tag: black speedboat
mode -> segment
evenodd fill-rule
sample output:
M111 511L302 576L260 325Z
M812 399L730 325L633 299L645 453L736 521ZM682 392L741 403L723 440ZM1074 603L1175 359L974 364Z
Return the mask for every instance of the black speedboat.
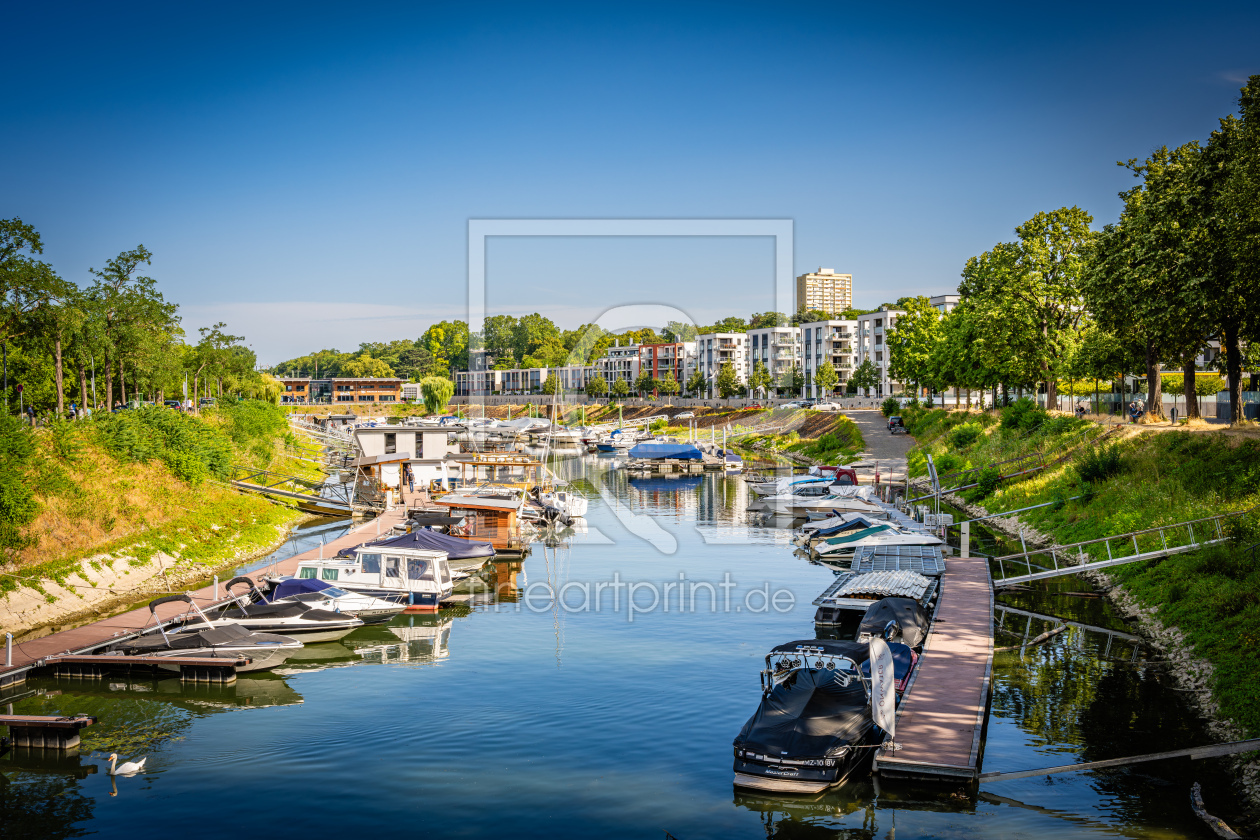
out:
M767 655L762 677L762 698L758 709L743 727L734 742L735 786L791 793L816 793L841 782L853 772L866 766L884 733L872 722L869 679L863 676L862 667L870 657L867 643L814 639L778 645Z
M279 665L303 647L301 642L286 636L254 632L226 619L214 624L186 593L157 598L149 604L159 635L146 635L113 644L106 652L114 654L165 657L214 657L247 658L249 662L236 670L242 672L268 670ZM187 621L180 627L168 630L157 617L156 609L161 603L186 601L199 620L194 624ZM179 665L173 665L170 670L179 670Z
M228 619L248 630L275 633L297 639L305 643L315 643L339 640L365 623L352 614L317 608L297 601L265 602L249 577L237 577L227 583L226 590L230 592L233 585L243 583L249 587L245 596L238 598L239 607L232 609L226 609L219 614L219 619ZM256 595L258 602L250 602L248 595Z
M885 597L871 605L862 618L857 631L857 641L864 641L873 637L881 637L890 642L898 642L912 648L921 648L928 631L929 617L919 602L912 598L898 597Z

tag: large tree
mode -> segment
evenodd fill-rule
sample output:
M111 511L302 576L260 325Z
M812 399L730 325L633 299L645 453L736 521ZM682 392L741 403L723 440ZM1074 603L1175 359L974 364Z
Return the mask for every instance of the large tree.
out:
M768 397L768 390L774 383L773 377L769 373L764 363L758 360L754 365L754 369L748 380L748 387L751 392L761 391L763 397Z
M815 372L814 378L817 391L820 396L830 395L831 391L839 381L839 377L832 363L828 361L822 363Z
M905 313L897 317L896 324L886 332L885 340L888 356L887 366L891 378L919 385L930 382L932 371L930 363L933 350L942 337L940 313L931 305L928 297L920 296L904 299L901 305Z
M740 385L738 378L732 363L728 362L722 364L716 379L716 386L719 394L722 399L728 399L739 391Z

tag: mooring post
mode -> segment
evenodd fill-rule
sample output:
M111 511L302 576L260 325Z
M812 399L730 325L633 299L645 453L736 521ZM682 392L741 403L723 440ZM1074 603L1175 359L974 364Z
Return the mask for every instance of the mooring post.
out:
M322 560L324 557L324 538L321 534L320 543L318 559Z
M217 574L213 577L213 587L214 599L217 600L219 599L219 578Z
M965 558L969 558L970 522L965 520L961 525L961 534L960 557Z
M12 649L13 637L12 633L6 633L6 639L5 662L6 667L12 666Z

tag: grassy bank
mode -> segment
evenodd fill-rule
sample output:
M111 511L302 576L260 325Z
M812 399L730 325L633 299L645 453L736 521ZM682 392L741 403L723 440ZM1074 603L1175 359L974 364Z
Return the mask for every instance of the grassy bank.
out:
M1245 434L1203 431L1153 432L1130 426L1116 442L1084 451L1068 462L1021 480L992 484L964 493L994 513L1057 500L1056 505L1022 514L1020 520L1065 544L1228 512L1253 509L1260 501L1260 440ZM1142 605L1155 611L1163 625L1180 629L1195 652L1216 667L1213 695L1223 712L1254 737L1260 734L1260 598L1260 548L1249 552L1260 540L1260 518L1254 510L1230 528L1229 542L1190 554L1116 567L1107 572ZM1052 453L1078 436L1082 422L1071 417L1051 417L1027 404L984 415L919 410L912 418L912 431L920 443L910 463L922 473L925 452L931 452L941 472L944 458L963 468L1028 453L1039 447ZM1143 551L1159 547L1161 541L1157 535L1138 540Z
M299 516L294 509L234 491L224 484L233 465L317 475L310 448L290 434L284 415L275 406L255 401L227 402L197 418L158 406L102 416L91 421L61 422L33 430L14 418L0 418L0 546L5 564L0 571L0 593L11 593L25 587L46 593L45 582L54 582L84 597L95 584L67 578L84 571L84 560L97 569L120 558L133 567L149 566L159 554L173 561L167 565L184 575L209 571L274 543L278 532Z

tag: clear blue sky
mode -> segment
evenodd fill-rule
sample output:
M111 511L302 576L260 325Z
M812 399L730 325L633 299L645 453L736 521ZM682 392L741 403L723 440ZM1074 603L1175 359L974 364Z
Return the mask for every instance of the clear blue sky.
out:
M0 61L7 89L0 117L0 217L20 216L43 232L48 260L67 278L86 283L88 268L142 242L156 254L150 273L182 308L188 331L220 319L247 337L265 364L318 347L352 348L361 340L414 337L432 320L463 316L467 218L729 217L794 219L796 272L826 266L855 275L857 305L953 289L964 259L1012 236L1012 227L1039 210L1078 203L1103 224L1118 212L1116 193L1132 181L1114 162L1205 136L1234 105L1245 76L1260 71L1260 4L1005 4L996 6L806 3L320 3L108 4L7 4ZM541 311L572 327L611 304L657 302L681 307L699 320L772 308L770 240L705 240L687 243L500 239L489 246L488 300L491 311Z

